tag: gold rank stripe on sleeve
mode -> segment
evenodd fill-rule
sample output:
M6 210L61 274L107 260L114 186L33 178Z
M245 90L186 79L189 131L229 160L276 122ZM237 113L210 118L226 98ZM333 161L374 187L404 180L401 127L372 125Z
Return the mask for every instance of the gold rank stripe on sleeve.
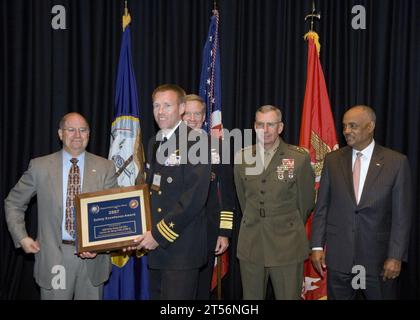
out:
M174 242L177 239L179 235L171 230L162 218L162 220L157 224L157 228L164 238L170 242Z
M233 212L227 211L221 211L220 220L220 228L223 229L232 229L233 225Z

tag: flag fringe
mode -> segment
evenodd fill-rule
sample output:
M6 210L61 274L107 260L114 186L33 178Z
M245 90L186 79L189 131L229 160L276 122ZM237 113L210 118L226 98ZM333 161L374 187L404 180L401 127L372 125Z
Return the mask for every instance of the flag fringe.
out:
M310 31L304 35L304 39L306 40L311 39L313 40L317 49L318 56L320 56L320 48L321 46L319 40L319 36L316 32L312 31Z
M125 13L122 17L122 23L123 31L125 31L125 29L131 22L131 17L129 13L128 12L127 8L125 9Z

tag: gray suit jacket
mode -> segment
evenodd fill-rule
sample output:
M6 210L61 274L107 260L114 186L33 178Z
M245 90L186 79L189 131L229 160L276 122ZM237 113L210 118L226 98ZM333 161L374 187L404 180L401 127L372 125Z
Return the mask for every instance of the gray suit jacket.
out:
M366 273L372 275L379 275L382 271L384 262L388 257L406 261L408 248L411 216L412 212L410 171L407 157L399 153L375 144L375 145L359 204L356 203L353 187L352 176L352 148L347 146L327 155L325 159L317 202L312 225L312 232L311 243L312 247L322 247L326 244L326 261L329 268L340 272L351 273L353 265L363 265L366 269Z
M38 222L37 239L40 244L40 251L35 255L34 278L40 286L47 289L51 288L51 280L54 275L51 271L54 265L62 265L62 220L63 216L62 195L62 151L31 160L28 169L22 176L5 200L5 214L8 227L16 247L20 247L20 241L28 236L25 226L24 214L30 199L37 194L38 216ZM113 162L86 152L85 157L82 192L92 192L118 186ZM84 259L86 264L89 277L93 285L97 286L108 279L111 268L109 254L99 254L95 259Z

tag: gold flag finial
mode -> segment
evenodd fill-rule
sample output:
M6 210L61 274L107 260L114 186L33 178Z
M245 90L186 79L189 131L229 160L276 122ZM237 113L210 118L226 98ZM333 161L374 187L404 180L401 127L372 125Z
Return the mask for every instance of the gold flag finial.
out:
M123 32L125 29L131 21L131 17L128 11L127 0L125 0L124 14L123 17L122 22Z
M213 11L212 9L213 14L216 14L217 12L217 5L216 0L214 0L213 3Z
M312 12L304 17L306 22L309 18L311 21L310 30L304 35L304 39L306 40L309 38L313 39L317 49L318 55L319 57L320 53L320 49L319 36L313 29L313 25L314 19L318 19L319 20L321 19L321 15L320 13L316 13L315 5L315 1L313 0L312 5Z
M316 19L320 20L321 18L321 17L320 13L316 13L315 5L315 1L313 0L312 5L312 12L304 17L306 22L309 18L311 21L310 30L312 33L313 29L313 25L314 19Z

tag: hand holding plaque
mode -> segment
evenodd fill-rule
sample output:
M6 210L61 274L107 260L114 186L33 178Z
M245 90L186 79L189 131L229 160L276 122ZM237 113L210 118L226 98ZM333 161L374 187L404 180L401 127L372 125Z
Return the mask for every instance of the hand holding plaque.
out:
M133 240L150 229L150 208L149 193L147 185L140 185L138 186L126 187L106 190L97 192L78 194L76 201L76 206L77 212L76 216L77 234L76 244L78 252L99 252L117 250L128 247L133 244Z

